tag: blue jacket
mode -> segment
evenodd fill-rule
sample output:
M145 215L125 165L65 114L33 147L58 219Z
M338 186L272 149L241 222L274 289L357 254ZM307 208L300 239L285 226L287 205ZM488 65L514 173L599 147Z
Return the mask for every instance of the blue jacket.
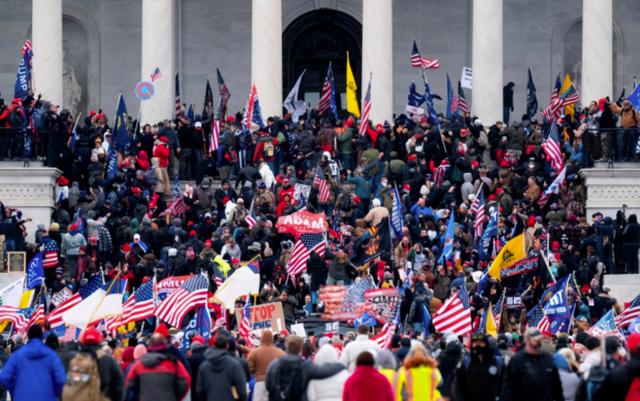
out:
M0 375L0 384L11 393L13 401L55 401L60 398L66 379L65 370L60 359L57 354L38 339L32 339L9 358Z

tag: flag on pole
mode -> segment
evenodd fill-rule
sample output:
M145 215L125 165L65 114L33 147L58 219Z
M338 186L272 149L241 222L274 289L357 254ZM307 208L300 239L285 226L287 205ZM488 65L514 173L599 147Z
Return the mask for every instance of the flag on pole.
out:
M180 88L179 75L180 74L176 73L175 78L175 116L179 116L181 113L181 107Z
M565 76L562 86L559 93L559 98L562 99L562 104L564 107L564 114L569 115L573 117L575 113L575 105L581 100L577 92L569 74L567 73Z
M127 280L122 280L118 277L111 281L106 283L68 310L62 316L65 323L83 329L90 325L98 323L108 317L122 315L122 300L126 286ZM96 275L100 276L103 274L99 273Z
M230 92L227 86L224 81L223 77L219 69L216 69L218 86L219 92L219 105L217 115L218 120L222 120L226 114L228 101L231 96Z
M538 107L538 102L536 92L536 88L533 81L532 73L530 68L528 68L528 78L527 87L528 91L527 98L527 115L531 118L536 114Z
M207 302L208 280L205 275L199 274L189 279L178 289L173 292L159 304L156 311L156 315L159 319L164 321L176 328L180 328L185 315L191 310L197 307L205 305Z
M32 79L31 75L33 54L31 40L26 40L23 45L21 51L21 56L17 72L14 90L14 98L23 99L28 96L32 86Z
M195 114L194 109L192 104L189 104L187 111L187 117L192 124L195 122Z
M45 239L42 245L44 249L43 266L45 269L57 267L59 263L58 254L59 249L57 243L53 239L49 238L45 238Z
M432 322L437 331L441 333L453 333L462 336L471 333L472 329L471 318L468 294L464 285L461 285L437 310L433 317Z
M460 81L458 81L458 108L460 112L465 113L469 113L469 106L467 102L465 94Z
M396 185L392 190L393 201L391 217L391 233L393 238L398 238L402 237L403 220L404 216L403 205Z
M332 66L331 62L330 62L323 86L317 109L319 115L322 116L330 111L336 120L338 118L336 101L335 100L335 90L334 75L332 70ZM298 120L294 120L295 123Z
M218 149L219 145L220 123L220 121L214 117L211 124L211 135L210 139L209 152L212 153Z
M251 296L249 293L246 297L245 305L242 310L242 317L238 327L238 333L241 338L245 340L246 345L251 348L255 348L259 343L254 336L253 331L251 325L251 316L250 312L251 302Z
M250 93L244 113L242 122L245 127L250 128L253 116L255 104L255 99L257 95L257 91L254 83L251 87Z
M639 295L633 299L628 308L615 317L616 324L620 327L625 327L629 325L633 320L640 316L640 295Z
M559 74L558 75L553 89L549 105L542 113L543 117L548 121L551 121L558 118L560 115L560 111L562 107L562 101L559 97L560 91L562 85Z
M251 293L258 293L260 285L260 269L256 261L243 266L233 272L222 284L217 290L214 296L215 301L221 304L227 309L233 309L235 306L235 300L239 297Z
M27 325L28 321L24 314L17 307L9 306L0 306L0 322L8 321L13 324L14 329L19 330L23 328Z
M287 96L284 102L284 106L287 111L292 114L292 121L297 122L300 116L306 114L306 103L302 100L298 100L298 95L301 81L306 70L303 70L290 92Z
M483 187L481 186L480 190L476 195L472 203L470 208L470 212L475 215L474 224L474 235L477 240L481 238L483 232L484 224L486 220L486 216L485 203L483 192Z
M295 277L303 273L306 269L311 252L314 252L323 258L326 250L326 233L311 233L309 234L302 234L298 239L293 247L287 267L288 274Z
M377 344L380 349L387 349L391 348L392 340L396 332L397 327L399 324L399 310L395 315L393 319L388 320L377 334L370 339Z
M162 75L160 70L159 67L156 67L156 68L152 74L151 74L150 78L152 82L153 82L159 79Z
M26 269L26 289L33 289L40 286L44 283L45 276L44 275L43 261L44 257L42 252L38 252L31 260L28 265Z
M600 338L605 337L611 336L620 337L624 338L617 326L615 320L615 309L611 308L608 312L603 315L598 322L587 330L587 333L592 336Z
M346 104L347 112L353 114L356 118L360 117L360 110L358 104L356 90L357 92L357 86L353 72L350 65L349 56L348 51L346 57Z
M123 304L122 311L122 325L141 320L154 316L155 310L155 303L153 290L155 282L155 278L143 284L127 299L127 301Z
M430 86L425 78L424 84L425 90L425 100L428 114L432 124L438 124L439 118L433 102Z
M559 144L560 143L558 135L558 126L555 119L551 123L550 128L541 146L547 157L551 161L551 166L554 170L559 171L562 167L564 163L561 150Z
M551 195L559 193L562 185L564 184L566 171L566 164L562 169L558 175L545 191L542 194L538 200L538 204L540 207L544 207Z
M128 134L127 123L127 110L125 102L121 93L119 96L117 107L116 116L113 127L113 136L115 140L114 144L116 149L120 151L126 148L130 144L130 139Z
M414 67L424 69L436 69L440 67L439 60L435 59L431 60L426 58L421 57L415 40L414 39L411 54L411 66Z
M81 286L79 290L73 296L57 306L55 309L48 314L47 319L51 327L61 326L64 323L63 314L70 310L103 286L104 283L102 274L96 274L83 286Z
M318 188L318 202L322 203L326 203L331 195L329 188L329 184L322 168L318 165L316 169L316 175L313 179L313 186Z
M495 279L500 280L502 270L509 268L522 259L526 258L527 253L524 234L519 234L507 242L502 248L491 264L487 272L490 277Z
M455 212L453 208L450 211L450 215L449 220L447 224L447 232L446 230L444 245L442 253L438 261L439 265L452 257L455 223Z
M206 80L205 95L202 114L203 117L205 114L210 117L213 110L213 102L214 104L212 89L209 81L208 79Z
M363 100L362 111L362 115L360 121L359 132L360 136L364 136L366 134L369 123L369 114L371 110L371 78L370 78L366 94Z
M409 106L418 107L423 103L426 101L426 96L417 92L416 85L412 81L409 88L408 103L407 103Z
M450 120L452 118L458 114L458 103L457 98L454 92L448 73L446 74L447 84L447 105L446 118Z

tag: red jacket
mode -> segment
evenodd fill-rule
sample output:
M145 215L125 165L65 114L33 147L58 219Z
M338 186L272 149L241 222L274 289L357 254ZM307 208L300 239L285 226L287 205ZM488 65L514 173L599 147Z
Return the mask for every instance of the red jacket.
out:
M389 381L385 376L378 372L375 368L367 366L358 366L354 372L345 383L342 401L394 401L394 397L393 390Z
M142 356L140 360L136 361L127 374L125 385L128 393L136 394L135 399L160 401L179 400L183 399L186 395L191 385L191 377L181 362L174 359L170 356L168 352L149 352Z
M170 150L168 146L163 143L161 143L155 147L153 151L153 157L155 157L159 159L159 167L164 168L168 167L170 154Z

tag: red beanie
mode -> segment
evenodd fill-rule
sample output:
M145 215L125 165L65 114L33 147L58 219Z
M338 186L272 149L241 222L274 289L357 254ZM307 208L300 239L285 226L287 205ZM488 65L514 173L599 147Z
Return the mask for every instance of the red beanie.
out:
M532 215L528 217L527 226L529 227L533 227L535 224L536 223L535 216Z
M57 184L60 186L65 186L69 185L69 180L64 176L60 176L57 181Z
M189 233L190 238L191 237L195 237L197 234L195 230L191 230Z
M171 336L167 327L164 323L159 324L154 332L154 334L158 334L162 336L167 339Z
M131 247L129 243L125 243L122 247L122 249L126 254L126 252L130 252L131 251Z
M629 351L629 352L634 353L634 354L638 352L638 348L640 345L640 333L632 333L627 339L627 347Z

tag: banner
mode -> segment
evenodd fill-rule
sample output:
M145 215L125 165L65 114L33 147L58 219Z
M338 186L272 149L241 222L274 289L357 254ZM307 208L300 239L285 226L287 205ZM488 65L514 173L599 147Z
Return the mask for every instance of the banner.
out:
M305 210L303 210L292 214L279 217L277 223L277 229L278 233L289 233L297 237L302 234L320 233L326 231L325 213L311 213Z
M375 289L365 290L364 297L366 303L365 310L380 323L383 324L394 317L401 300L401 295L398 288L388 288L384 289Z
M274 302L272 303L263 304L252 306L250 306L250 323L253 330L262 330L269 329L273 332L278 332L286 327L283 309L281 302ZM242 320L242 314L243 308L236 308L235 311L236 317L236 321L239 322Z
M532 272L537 271L538 263L538 257L532 257L526 259L520 260L510 267L503 269L500 273L501 279L529 273Z
M156 284L155 290L156 290L158 298L161 302L163 300L174 291L181 288L182 284L189 279L192 275L186 275L182 276L172 276L162 280Z
M23 289L25 278L23 277L5 287L0 290L0 301L2 306L6 306L19 307L22 297Z
M73 296L73 292L68 288L66 288L66 287L52 295L51 299L51 303L55 306L57 306L60 304Z
M21 57L17 71L14 89L14 97L16 98L23 99L28 96L31 86L31 78L32 59L33 55L32 51L31 40L26 40L22 48Z

